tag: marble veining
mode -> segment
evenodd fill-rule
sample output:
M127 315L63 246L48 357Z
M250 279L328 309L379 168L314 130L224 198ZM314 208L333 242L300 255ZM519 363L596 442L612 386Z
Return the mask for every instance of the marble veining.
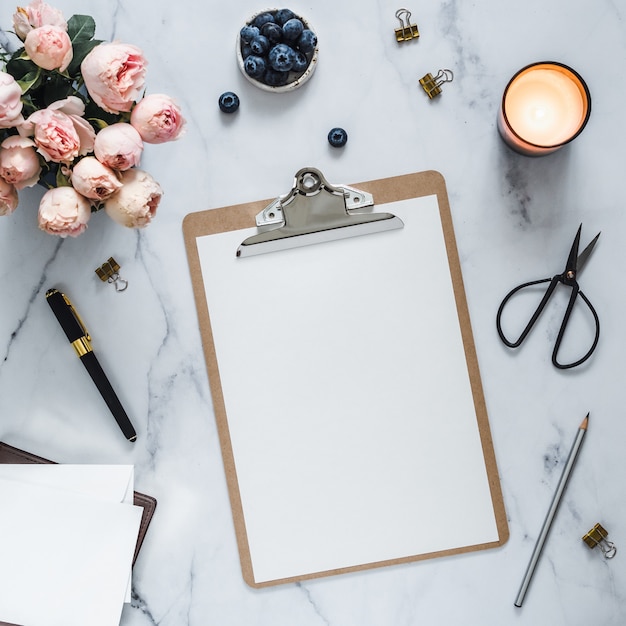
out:
M124 608L120 626L243 626L351 626L480 625L621 626L626 622L626 500L624 493L626 421L622 419L626 300L618 275L626 227L622 173L626 162L626 47L624 7L613 0L532 0L518 5L487 0L406 5L420 29L420 40L400 45L394 39L397 5L381 0L352 3L294 1L290 7L309 17L320 37L320 60L313 79L296 92L279 96L254 89L239 72L234 56L235 34L247 17L264 7L254 3L133 2L125 0L57 0L66 17L80 12L95 16L98 38L138 44L148 58L147 89L176 96L187 120L186 136L167 146L147 146L141 163L166 191L156 218L147 230L132 232L97 214L79 239L58 240L37 230L35 215L42 189L27 189L15 214L0 219L0 439L60 462L135 463L137 490L156 496L159 506L134 570L132 603ZM182 219L189 212L286 194L296 171L305 165L319 168L331 182L344 184L433 169L445 177L510 531L510 540L499 549L254 590L243 583L182 233ZM564 373L551 367L550 356L561 317L558 306L548 311L523 350L511 351L498 341L494 316L501 298L517 283L559 272L579 223L583 222L584 239L602 230L598 248L580 280L599 313L602 329L597 351L585 366ZM511 152L497 136L496 117L504 86L520 67L547 58L570 64L585 77L592 93L592 115L586 130L571 145L547 157L532 159ZM49 312L43 295L52 285L68 291L91 330L95 349L135 424L139 437L134 447L124 441ZM588 410L591 426L522 610L512 604L577 429ZM608 562L580 540L597 521L603 524L619 548L616 558ZM113 254L130 286L121 294L97 279L94 269ZM422 75L449 67L456 77L430 102L417 82ZM0 46L15 46L10 30L13 7L5 2L0 12ZM218 96L229 89L241 97L241 109L230 117L219 112ZM344 126L350 139L341 151L330 147L325 137L333 126Z

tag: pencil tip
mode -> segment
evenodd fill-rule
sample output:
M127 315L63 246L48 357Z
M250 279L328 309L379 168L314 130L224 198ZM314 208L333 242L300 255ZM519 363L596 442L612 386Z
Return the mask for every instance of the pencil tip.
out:
M589 412L584 419L580 426L580 429L587 429L589 420Z

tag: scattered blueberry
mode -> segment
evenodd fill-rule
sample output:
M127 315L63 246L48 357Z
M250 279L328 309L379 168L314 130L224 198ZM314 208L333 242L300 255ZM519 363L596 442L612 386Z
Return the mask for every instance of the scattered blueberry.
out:
M250 47L251 53L257 56L261 56L267 53L269 49L270 45L268 38L262 35L258 35L249 43Z
M306 53L312 52L315 48L317 44L317 37L315 33L309 29L304 29L298 38L297 43L297 47L301 52Z
M289 9L280 9L275 12L274 19L278 25L283 26L288 20L296 17L295 13Z
M337 148L342 147L347 143L348 137L346 131L342 128L337 127L332 129L328 134L328 141L330 145Z
M251 77L256 79L260 79L265 73L267 65L264 58L254 55L250 55L245 59L244 64L244 69L246 73Z
M283 24L283 35L285 40L293 42L297 40L304 30L304 26L301 20L297 18L292 18Z
M260 30L257 27L249 25L245 25L240 31L240 37L243 42L249 43L256 37L260 34Z
M240 102L239 97L235 93L231 92L224 92L219 98L219 107L222 112L227 113L234 113L239 108Z
M269 12L259 14L254 20L252 24L258 28L260 28L266 23L270 22L274 22L274 16Z
M291 47L284 43L279 43L272 47L269 52L268 57L269 64L274 70L282 72L287 72L291 70L293 66L295 58L295 52Z

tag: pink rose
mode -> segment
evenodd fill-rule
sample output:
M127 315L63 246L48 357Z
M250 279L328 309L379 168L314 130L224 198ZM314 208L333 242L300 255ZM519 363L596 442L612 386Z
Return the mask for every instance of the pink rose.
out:
M0 146L0 175L5 181L14 185L18 190L35 185L38 181L41 170L40 162L35 150L35 144L32 140L25 137L13 135L4 140Z
M177 104L168 95L158 94L152 94L145 97L133 108L130 121L132 126L136 128L144 142L155 144L176 140L182 132L186 123Z
M5 216L12 213L18 205L18 196L17 191L13 185L0 178L0 216Z
M122 173L121 175L123 186L105 202L104 211L115 221L124 226L135 228L142 228L148 225L155 215L162 195L161 187L147 172L133 168Z
M146 68L147 62L141 50L135 46L127 44L113 42L99 44L86 56L81 65L81 71L87 90L98 106L110 113L129 112L132 105L140 96L144 88Z
M23 132L28 135L34 135L34 140L37 146L37 151L48 161L63 163L69 163L79 155L84 155L92 151L95 139L95 132L89 123L82 117L84 113L84 105L80 99L74 96L70 96L64 100L54 102L47 108L34 112L22 125Z
M104 200L109 197L122 186L115 172L92 156L87 156L79 161L74 167L71 174L71 182L73 187L82 195L90 199L99 200Z
M52 70L57 69L61 72L65 71L72 60L73 56L72 44L67 32L60 27L53 25L44 25L29 32L24 42L26 52L32 61L38 66L46 70Z
M47 25L53 25L58 26L67 32L67 24L61 11L43 2L43 0L33 0L26 8L18 7L16 12L13 16L13 24L15 32L23 42L31 29Z
M38 219L40 229L50 234L58 235L64 238L68 236L76 237L86 230L91 214L90 202L71 187L63 186L50 189L44 194L40 202Z
M116 123L102 129L97 133L94 145L94 154L100 162L115 170L123 171L139 165L143 149L143 142L137 130L128 123Z
M22 103L21 98L22 94L20 86L10 74L4 72L0 72L0 128L8 128L17 126L23 122L22 111Z

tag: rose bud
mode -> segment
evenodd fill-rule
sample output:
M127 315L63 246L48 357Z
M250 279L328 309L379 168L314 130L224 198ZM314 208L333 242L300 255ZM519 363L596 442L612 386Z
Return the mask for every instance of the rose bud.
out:
M106 166L119 171L123 171L139 165L143 149L143 142L137 130L129 124L120 122L105 127L97 133L94 145L95 157Z
M40 228L48 233L60 236L64 238L68 236L76 237L86 230L91 214L91 208L88 200L71 187L63 186L50 189L44 194L40 202L38 219Z
M131 125L137 129L144 142L154 144L163 143L177 139L181 134L185 126L186 120L182 117L180 108L169 96L161 94L152 94L143 98L133 109L131 115Z
M0 71L0 128L8 128L19 125L23 121L22 112L22 103L21 99L22 93L20 86L10 74Z
M147 62L141 50L135 46L127 44L113 42L99 44L87 55L81 64L81 71L87 91L99 107L110 113L126 112L131 110L132 105L139 97L144 88L146 68Z
M17 191L13 185L0 178L0 216L5 216L10 214L15 210L18 205L18 196Z
M87 156L79 161L73 168L71 174L71 182L74 189L87 198L104 201L122 186L115 172L92 156Z
M80 99L75 96L70 96L65 99L54 102L45 109L38 110L29 116L22 126L22 132L29 135L33 135L38 151L46 160L61 163L69 163L80 155L85 155L92 151L96 135L89 122L82 117L84 113L84 105Z
M73 58L73 53L72 44L67 32L60 27L52 25L44 25L29 32L24 42L24 46L27 54L35 64L43 69L48 70L58 69L61 73L66 70Z
M105 202L104 210L113 220L124 226L134 228L142 228L148 225L155 215L163 193L160 186L147 172L133 168L122 173L121 177L123 186Z
M60 10L52 7L41 0L33 0L26 8L18 7L16 12L13 16L13 22L14 30L18 37L23 41L31 30L45 25L55 25L67 31L67 24Z
M4 140L0 146L0 176L6 181L12 184L19 190L24 188L33 186L38 182L41 171L41 165L35 149L35 142L28 138L14 135Z

